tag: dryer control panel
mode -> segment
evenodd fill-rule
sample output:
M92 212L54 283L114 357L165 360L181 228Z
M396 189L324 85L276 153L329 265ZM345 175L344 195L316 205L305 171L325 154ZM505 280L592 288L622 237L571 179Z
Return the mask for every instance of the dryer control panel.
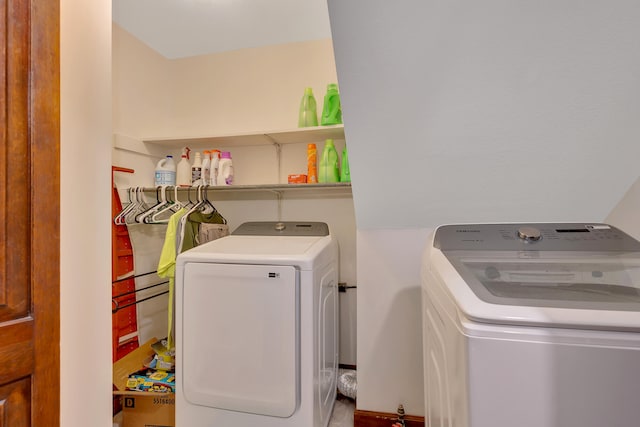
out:
M322 222L317 222L273 221L267 221L265 222L246 222L239 226L232 234L237 235L266 236L325 236L329 235L329 229L327 224Z
M444 251L459 250L502 251L571 251L580 252L587 251L608 252L612 251L635 252L640 251L640 242L618 229L608 224L594 223L535 223L515 224L471 224L442 226L437 229L434 239L434 246Z

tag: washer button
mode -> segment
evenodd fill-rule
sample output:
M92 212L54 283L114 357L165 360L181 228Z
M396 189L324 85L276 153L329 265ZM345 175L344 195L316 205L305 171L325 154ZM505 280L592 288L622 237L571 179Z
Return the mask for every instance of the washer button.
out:
M286 227L286 224L282 222L279 222L275 224L275 230L279 231L283 231Z

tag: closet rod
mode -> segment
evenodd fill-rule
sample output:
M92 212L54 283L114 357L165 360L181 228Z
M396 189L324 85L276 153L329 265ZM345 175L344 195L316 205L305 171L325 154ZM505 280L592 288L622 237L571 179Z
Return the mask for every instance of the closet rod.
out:
M142 288L130 291L128 291L118 295L112 296L113 299L122 297L128 295L143 291L149 289L169 283L169 281L166 281L155 284Z
M112 298L112 302L115 306L116 307L112 309L112 314L113 314L120 310L137 304L154 298L169 293L168 289L167 291L162 292L149 297L144 298L121 306L118 303L118 302L113 299Z
M111 282L114 284L126 281L132 279L134 279L157 273L157 271L151 271L153 272L143 273L138 275L134 275L128 276Z
M177 186L177 191L198 191L198 187L201 187L203 191L211 190L215 192L224 191L236 191L240 190L249 191L263 191L286 190L293 190L340 189L351 189L351 182L335 182L337 183L289 184L257 184L225 185L218 186L212 185L190 186ZM138 189L143 192L156 192L160 190L162 186L152 187L134 187L122 188L122 190L131 191ZM174 191L175 186L165 186L167 192Z
M180 191L189 191L193 190L197 192L200 187L203 190L214 189L216 188L221 189L231 187L231 186L202 185L185 186L163 185L159 185L157 186L150 187L134 186L130 187L122 188L122 190L131 191L137 190L147 192L155 192L160 191L164 186L166 191L172 191L176 189Z

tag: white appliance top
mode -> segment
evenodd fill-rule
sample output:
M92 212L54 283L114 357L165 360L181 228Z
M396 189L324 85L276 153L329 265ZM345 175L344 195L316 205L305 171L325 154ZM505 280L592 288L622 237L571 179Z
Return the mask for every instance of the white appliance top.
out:
M327 223L317 222L304 222L284 221L272 222L267 220L262 222L246 222L239 226L232 234L237 235L270 236L324 236L329 235L329 229Z
M431 258L432 269L440 272L462 311L471 319L487 323L538 324L604 329L640 329L640 243L616 228L605 224L549 224L477 224L441 226L434 234ZM453 268L449 275L437 260L439 251Z
M305 269L311 269L322 251L330 245L338 245L329 233L326 224L321 223L294 223L269 222L267 223L247 223L240 226L232 235L221 238L196 247L179 255L176 263L195 262L244 263L264 265L293 265ZM246 230L254 231L258 235L244 234ZM295 226L299 224L305 224L304 228ZM311 228L305 225L311 224ZM281 228L282 223L285 227ZM276 227L281 229L277 231Z

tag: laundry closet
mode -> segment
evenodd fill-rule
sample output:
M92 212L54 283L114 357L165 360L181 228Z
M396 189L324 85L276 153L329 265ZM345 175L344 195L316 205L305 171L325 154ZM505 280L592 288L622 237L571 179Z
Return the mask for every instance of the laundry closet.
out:
M184 147L189 147L193 163L193 153L214 149L232 152L234 172L234 186L208 189L199 197L196 190L179 189L178 196L184 200L205 196L225 219L231 231L247 221L325 221L339 243L340 321L340 364L356 365L356 229L351 184L317 185L292 189L287 184L288 174L306 174L307 143L316 143L320 153L326 138L333 139L340 154L345 146L346 139L342 125L306 129L297 127L297 117L300 100L306 87L312 87L321 112L322 98L328 84L337 82L332 43L330 39L269 46L167 60L124 29L113 24L113 165L130 171L114 171L114 182L124 207L136 195L135 188L151 206L158 195L153 189L155 164L167 155L179 160ZM137 332L122 333L115 345L122 345L133 338L141 344L152 337L162 338L167 335L168 286L155 274L166 231L166 224L131 223L127 227L133 251L136 297L135 311Z

